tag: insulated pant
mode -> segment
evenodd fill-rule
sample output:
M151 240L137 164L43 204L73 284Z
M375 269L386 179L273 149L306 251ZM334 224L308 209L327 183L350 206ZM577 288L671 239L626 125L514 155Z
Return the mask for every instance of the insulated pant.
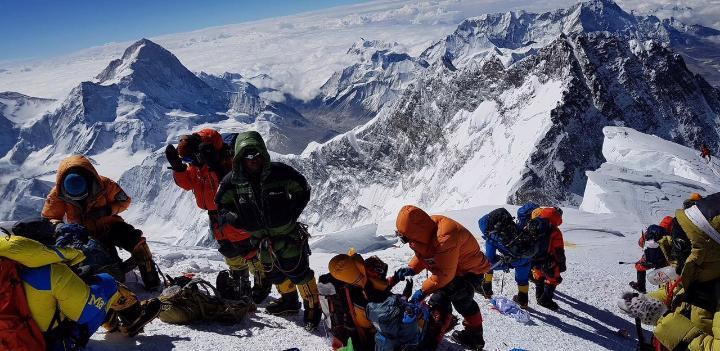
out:
M544 265L542 266L536 266L532 268L532 274L534 282L543 282L546 284L558 286L563 280L561 276L560 268L556 265Z
M261 263L267 273L266 276L271 283L277 285L288 279L297 285L303 284L315 279L313 270L309 267L309 250L306 242L298 242L289 237L277 238L267 247L261 247L258 255Z
M104 244L119 247L129 252L133 252L134 248L139 244L143 235L142 231L125 222L119 221L110 224L106 233L94 233L93 237Z
M427 303L434 309L438 309L445 313L451 313L451 305L464 317L470 316L479 313L480 309L474 299L476 288L479 287L482 281L482 276L470 273L463 276L456 277L448 284L432 294Z

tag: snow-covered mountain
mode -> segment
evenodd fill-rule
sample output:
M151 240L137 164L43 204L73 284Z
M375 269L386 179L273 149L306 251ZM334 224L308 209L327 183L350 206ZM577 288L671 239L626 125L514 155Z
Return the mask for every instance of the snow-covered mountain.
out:
M28 96L20 93L7 91L9 92L0 92L0 115L4 116L8 119L15 125L19 127L30 124L34 122L52 107L55 100Z
M27 96L16 92L0 92L0 158L4 156L15 144L18 140L20 129L24 126L31 125L49 109L53 104L55 100Z
M427 69L429 65L425 60L413 57L403 51L401 45L395 42L387 43L376 40L368 40L362 39L349 48L347 54L353 57L356 62L340 71L334 73L320 89L320 94L311 101L298 105L301 111L310 118L325 126L344 132L368 121L387 103L396 99L404 89Z
M0 154L7 154L0 162L3 172L0 184L5 184L15 177L31 178L40 177L50 181L59 160L73 152L90 156L103 173L117 177L124 171L141 162L144 157L182 134L211 125L223 132L237 132L250 129L258 130L265 136L271 150L287 153L302 151L310 141L323 141L337 134L316 126L291 107L261 97L262 92L251 84L237 81L239 76L229 74L219 77L203 74L198 77L183 66L173 54L149 40L143 39L127 48L121 58L114 60L92 81L82 82L53 110L38 117L36 113L53 102L6 93L0 96ZM14 212L0 211L0 217L11 219ZM14 191L24 191L30 188L15 185ZM114 162L119 157L125 159L124 165ZM5 111L10 111L12 117L5 118Z
M585 171L597 168L603 161L601 149L603 139L602 128L608 125L624 125L689 146L704 142L716 149L720 144L720 94L703 79L687 69L681 56L652 41L640 42L606 32L583 32L559 37L533 54L506 68L500 58L492 57L454 72L447 70L420 81L393 104L385 108L368 124L305 152L303 156L287 160L308 174L315 190L306 219L322 231L334 231L355 224L372 222L391 215L404 203L414 203L433 209L451 209L498 202L521 203L528 200L554 204L579 205L585 188Z
M562 34L568 35L576 33L605 31L632 40L644 41L653 40L664 45L681 54L693 72L702 74L711 85L720 86L720 43L717 39L720 35L719 30L698 25L688 25L674 19L660 19L654 16L635 16L625 11L611 0L594 0L580 3L568 8L542 13L531 13L523 11L489 14L467 19L460 24L455 32L428 48L421 56L430 62L442 62L451 69L463 67L471 63L476 63L490 56L500 56L504 63L508 65L532 53L539 47L546 46Z
M560 33L545 45L531 44L532 50L510 62L502 52L489 55L477 62L448 69L442 57L429 68L422 67L401 84L409 84L397 99L387 101L371 121L323 144L312 143L300 156L279 156L305 173L313 186L313 197L303 220L311 224L315 232L330 232L380 220L393 215L402 204L414 203L437 211L494 203L519 203L530 200L546 203L578 206L581 202L587 180L586 171L597 169L605 160L602 154L603 127L617 125L629 127L692 147L701 141L716 148L720 145L720 131L717 123L720 112L720 94L701 77L688 70L682 57L658 41L632 39L625 34L605 31L606 27L585 25L581 30L567 34ZM191 194L180 191L170 180L162 155L156 153L141 165L126 173L121 181L139 203L127 216L165 233L174 233L170 241L189 243L205 242L205 215L192 207ZM393 63L421 62L407 57L384 66L380 57L396 45L377 42L361 42L349 51L360 62L326 84L327 91L367 91L367 82L384 79L394 82L400 70L393 70ZM558 13L577 12L577 8L594 9L595 15L583 13L598 23L605 23L601 16L617 16L603 0L579 5ZM141 189L131 183L138 178L151 179ZM165 223L178 213L184 214L183 220ZM243 77L230 75L223 79L237 82ZM366 95L370 99L394 92L386 89L379 95ZM628 18L611 20L620 23L635 23ZM237 91L251 89L245 81ZM465 46L474 47L474 41L465 41Z
M705 195L720 191L720 163L716 158L709 162L701 158L700 153L696 150L679 145L652 135L643 134L629 128L615 127L607 127L603 129L605 137L602 151L606 161L599 169L587 172L588 180L580 210L592 213L623 213L633 217L640 223L645 225L656 224L666 215L671 215L675 209L682 208L683 201L687 199L690 193L696 192Z
M3 201L0 201L0 217L6 219L19 219L39 216L39 211L42 207L48 194L53 186L52 182L36 179L18 178L14 178L4 187L0 195Z

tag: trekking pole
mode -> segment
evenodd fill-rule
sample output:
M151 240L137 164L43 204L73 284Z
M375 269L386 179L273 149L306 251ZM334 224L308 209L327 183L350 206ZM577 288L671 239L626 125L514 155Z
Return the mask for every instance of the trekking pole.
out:
M501 289L500 293L502 296L504 289L505 278L505 274L503 271L502 276L503 276L501 282Z
M636 334L637 332L638 338L638 350L642 350L643 346L645 345L645 341L644 330L642 326L640 318L635 318Z

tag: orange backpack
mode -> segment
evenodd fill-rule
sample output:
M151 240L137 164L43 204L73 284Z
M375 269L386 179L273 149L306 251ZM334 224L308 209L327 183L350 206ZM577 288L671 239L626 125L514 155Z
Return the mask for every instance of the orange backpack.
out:
M32 316L29 309L24 289L18 271L18 264L14 261L4 258L0 258L0 350L27 351L44 351L46 346L43 334Z

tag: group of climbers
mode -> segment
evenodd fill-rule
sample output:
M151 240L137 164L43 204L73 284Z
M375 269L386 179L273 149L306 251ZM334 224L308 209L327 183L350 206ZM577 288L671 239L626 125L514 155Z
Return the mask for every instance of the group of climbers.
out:
M561 273L566 270L566 262L563 235L559 228L562 223L562 210L554 207L541 207L531 201L518 209L516 219L504 208L496 209L479 219L479 226L485 240L485 252L492 265L481 286L482 294L487 298L491 298L493 294L492 284L495 270L507 271L514 269L518 292L512 299L522 307L527 307L529 302L529 281L533 281L536 287L535 294L538 305L557 311L558 305L553 300L555 290L562 280Z
M684 204L683 209L676 210L674 214L663 219L660 226L651 226L642 234L641 241L645 249L643 258L637 263L643 272L653 269L650 273L655 275L656 279L647 279L658 285L658 290L646 292L645 285L645 275L638 274L638 281L630 284L638 291L634 293L626 292L618 302L620 309L640 322L654 327L652 343L641 343L638 349L659 351L680 350L717 350L720 346L720 336L716 328L720 323L720 242L720 192L703 198L698 194L693 194Z
M160 279L150 250L142 232L124 221L118 214L126 210L132 200L115 181L98 174L91 162L85 156L75 155L63 160L59 166L55 185L48 195L40 217L20 221L10 230L4 230L5 238L0 239L0 259L1 269L0 294L13 297L0 303L0 313L4 316L0 324L0 344L10 349L43 350L72 350L82 348L97 329L102 325L109 331L121 331L132 337L142 331L142 327L156 317L162 305L156 298L141 302L122 282L127 272L137 267L145 289L156 290L160 285ZM116 246L130 252L132 258L123 262L117 254ZM23 334L28 335L29 339L16 337Z
M300 311L299 292L304 304L304 318L306 330L316 330L321 317L317 284L314 274L309 265L309 235L304 225L297 222L310 198L310 187L304 177L289 165L271 161L266 145L260 134L254 131L245 132L227 139L234 140L228 144L216 130L204 129L190 135L182 136L177 148L171 145L166 148L166 157L171 166L175 181L181 188L193 191L199 207L208 211L212 232L219 245L219 249L231 270L219 273L217 281L218 289L230 299L250 294L255 303L261 303L267 298L273 283L281 295L280 299L270 302L265 310L271 314L291 314ZM248 270L252 270L256 281L251 290Z
M396 222L396 236L413 250L414 255L407 266L400 268L386 279L387 265L374 256L365 260L358 254L352 252L335 256L328 265L329 273L320 277L321 303L329 321L335 350L349 345L358 350L394 350L400 343L418 350L434 350L446 333L454 328L458 320L452 315L453 307L463 318L463 329L452 333L451 339L469 349L482 350L485 344L480 309L474 298L475 292L481 292L487 297L492 296L492 271L515 268L519 291L514 300L526 308L529 280L536 281L538 303L553 310L558 309L552 298L556 286L562 280L560 273L565 270L564 246L562 235L558 227L562 222L560 209L530 203L518 209L518 222L503 208L497 209L479 219L480 228L484 235L486 248L485 254L472 233L453 219L439 215L429 215L418 207L407 205L400 210ZM408 284L402 295L394 295L389 292L394 285L425 270L431 274L412 295Z
M357 253L340 254L329 261L329 273L320 277L319 287L309 263L308 231L298 220L310 198L310 188L304 176L287 164L272 161L261 135L253 131L223 136L210 128L180 137L178 146L168 145L165 154L177 186L193 193L198 207L208 212L211 233L230 270L219 272L216 283L221 297L235 301L250 296L257 305L266 299L275 284L281 297L267 305L265 311L271 314L299 313L303 301L305 329L315 331L323 313L327 315L336 348L392 350L410 344L421 350L434 350L447 332L458 324L453 308L463 317L463 329L451 333L452 340L477 351L484 347L483 319L474 296L477 291L491 298L493 271L515 269L519 292L513 299L524 308L528 305L529 280L534 281L539 305L557 310L552 296L565 268L561 210L529 203L518 210L517 223L505 209L498 209L481 218L479 225L485 239L486 256L472 233L450 217L428 214L416 206L403 206L396 219L396 236L415 252L408 264L388 276L388 266L375 256L364 259ZM40 220L17 223L5 247L0 246L0 256L17 265L29 302L29 312L50 345L60 340L81 346L100 325L132 335L157 316L163 302L155 298L142 303L122 283L126 273L137 266L145 289L154 290L161 284L159 274L142 231L125 222L118 214L128 208L131 199L115 182L98 174L88 158L76 155L61 161L55 186L49 194ZM69 336L58 338L47 332L64 319L70 321ZM414 293L410 278L426 270L431 274ZM407 279L405 293L393 294L391 288ZM131 258L121 262L115 247L131 252ZM35 293L48 295L48 302L34 298ZM48 317L48 311L57 311L62 318ZM76 306L82 301L88 312ZM43 304L41 313L34 303Z
M146 290L155 291L161 285L158 270L142 231L125 222L119 214L129 207L131 199L115 181L98 174L88 158L74 154L60 162L55 185L47 197L40 218L17 222L0 243L0 261L2 265L0 291L16 297L12 301L27 301L27 306L3 301L0 305L0 313L18 318L0 320L0 345L15 349L39 350L44 348L62 350L81 349L101 324L111 331L118 330L133 336L160 313L163 302L155 298L141 303L133 293L122 284L126 273L137 267ZM272 161L260 133L252 132L231 135L228 143L213 129L205 129L181 138L178 147L168 145L165 151L176 182L181 188L193 191L199 207L208 211L211 230L230 269L217 275L218 293L231 300L238 300L249 295L258 304L270 294L271 283L277 285L281 298L268 304L266 311L273 314L296 313L300 310L299 291L305 305L304 313L305 327L309 330L317 329L321 316L318 289L314 274L309 265L308 233L305 226L296 222L310 199L310 189L305 178L290 166ZM131 258L122 262L115 247L130 251ZM255 283L251 288L249 270L253 272Z

